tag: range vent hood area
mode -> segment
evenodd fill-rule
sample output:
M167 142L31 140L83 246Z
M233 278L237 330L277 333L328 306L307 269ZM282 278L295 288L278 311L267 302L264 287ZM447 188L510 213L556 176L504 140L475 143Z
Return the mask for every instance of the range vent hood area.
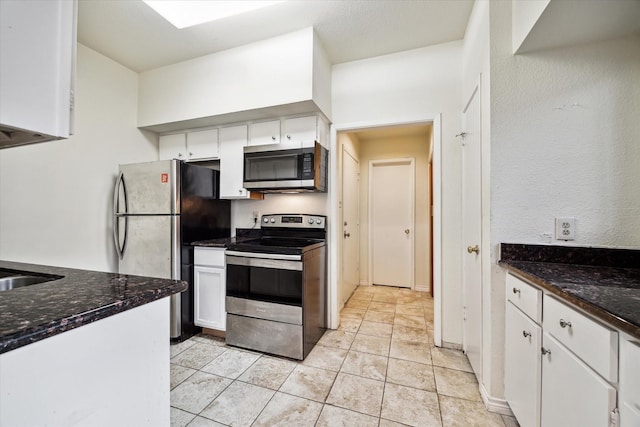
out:
M0 124L0 149L18 146L49 141L61 139L61 138L31 131L24 130Z

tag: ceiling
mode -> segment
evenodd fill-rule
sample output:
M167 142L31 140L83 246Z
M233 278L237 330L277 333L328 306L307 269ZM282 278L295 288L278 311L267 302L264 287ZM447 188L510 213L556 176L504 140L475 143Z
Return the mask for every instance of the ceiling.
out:
M176 29L140 0L79 0L78 13L78 41L129 68L139 72L182 61L310 27L314 27L333 64L346 62L463 39L474 0L293 0L233 17L184 29Z

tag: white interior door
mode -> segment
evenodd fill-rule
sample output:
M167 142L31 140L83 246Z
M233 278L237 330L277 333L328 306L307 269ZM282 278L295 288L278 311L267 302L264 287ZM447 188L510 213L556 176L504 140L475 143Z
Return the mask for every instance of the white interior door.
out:
M343 148L342 177L342 230L342 287L340 293L343 303L346 302L353 292L359 282L359 187L359 163L348 151Z
M480 250L482 246L481 241L481 143L480 100L479 86L477 86L472 95L463 113L462 162L462 219L463 267L463 307L464 311L463 334L463 348L467 355L476 375L480 380L482 367L481 359L482 329L482 275Z
M395 159L391 160L371 161L369 171L369 201L370 247L369 270L372 283L378 285L386 285L413 288L414 282L414 159Z

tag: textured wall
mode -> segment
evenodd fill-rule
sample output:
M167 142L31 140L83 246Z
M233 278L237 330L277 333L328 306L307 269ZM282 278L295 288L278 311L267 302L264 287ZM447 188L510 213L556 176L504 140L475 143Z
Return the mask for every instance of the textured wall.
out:
M508 55L506 40L493 44L491 101L492 107L492 242L563 243L552 239L555 216L576 217L576 240L567 244L625 247L640 247L640 119L640 34L601 43L516 56Z

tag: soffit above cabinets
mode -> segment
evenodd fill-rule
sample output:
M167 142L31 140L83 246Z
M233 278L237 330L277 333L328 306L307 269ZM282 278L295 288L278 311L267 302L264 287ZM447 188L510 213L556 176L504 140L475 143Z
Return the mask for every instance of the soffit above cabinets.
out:
M539 0L524 2L517 0L513 0L513 52L519 54L607 40L640 31L640 0L584 0L578 1L556 0Z

